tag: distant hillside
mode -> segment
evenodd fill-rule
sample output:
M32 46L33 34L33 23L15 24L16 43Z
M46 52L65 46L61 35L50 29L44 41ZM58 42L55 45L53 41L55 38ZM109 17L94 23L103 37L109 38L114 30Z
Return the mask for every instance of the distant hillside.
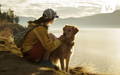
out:
M25 30L25 28L21 25L17 24L7 23L8 24L0 25L0 31L1 31L5 28L7 27L11 29L13 31L13 35L14 35L20 32Z
M63 19L59 19L55 24L61 25L68 24L73 24L78 25L84 27L120 27L120 10L118 10L113 13L99 14L95 14L97 15L90 16L79 18L71 18Z
M98 14L90 16L77 18L73 18L59 19L54 23L54 25L59 26L67 24L71 24L78 25L82 27L120 27L120 10L118 10L112 13ZM20 17L20 24L23 25L27 25L27 21L31 20L35 20L35 18L29 17Z
M20 24L24 26L27 26L29 24L27 22L31 20L32 21L36 19L32 17L19 17L20 20L19 23Z

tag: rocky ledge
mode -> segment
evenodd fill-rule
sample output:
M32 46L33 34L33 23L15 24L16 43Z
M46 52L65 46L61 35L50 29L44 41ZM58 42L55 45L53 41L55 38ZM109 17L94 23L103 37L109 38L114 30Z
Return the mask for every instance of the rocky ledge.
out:
M64 72L59 70L55 70L51 68L42 67L38 66L40 65L34 64L25 60L21 57L17 56L10 52L4 51L0 51L0 75L105 75L103 74L99 74L91 73L84 71L83 67L76 67L72 69L69 70L69 73Z

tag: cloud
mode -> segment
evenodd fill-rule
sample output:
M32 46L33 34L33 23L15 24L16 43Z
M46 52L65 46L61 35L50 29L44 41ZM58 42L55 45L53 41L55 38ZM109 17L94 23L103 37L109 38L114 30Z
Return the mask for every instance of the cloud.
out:
M94 7L88 7L82 6L78 8L72 7L60 7L56 8L59 9L57 11L59 15L63 18L68 17L80 17L92 15L100 12L100 8Z
M86 16L99 13L104 10L106 13L108 9L106 11L105 7L106 8L105 4L106 5L105 3L102 3L106 1L107 3L107 0L70 0L72 1L66 0L2 0L1 2L3 6L2 8L5 10L8 10L10 8L14 10L16 14L16 15L23 16L30 16L38 18L46 8L52 8L57 11L59 15L63 18L70 17L79 17ZM119 8L118 6L117 9ZM110 5L109 3L108 5ZM104 4L104 8L103 6Z

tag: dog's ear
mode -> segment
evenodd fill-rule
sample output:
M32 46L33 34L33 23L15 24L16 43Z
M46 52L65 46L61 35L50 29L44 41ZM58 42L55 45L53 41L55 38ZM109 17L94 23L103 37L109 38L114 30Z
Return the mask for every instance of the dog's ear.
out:
M68 26L69 25L65 25L63 29L64 32L65 30Z

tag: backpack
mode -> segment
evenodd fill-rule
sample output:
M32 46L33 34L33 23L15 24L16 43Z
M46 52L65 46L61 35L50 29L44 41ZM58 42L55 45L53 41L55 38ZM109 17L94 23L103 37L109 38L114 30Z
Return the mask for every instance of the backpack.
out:
M35 26L26 28L25 30L14 35L14 41L15 43L18 48L21 48L25 38L29 32L30 32L35 28L41 25L37 25Z

